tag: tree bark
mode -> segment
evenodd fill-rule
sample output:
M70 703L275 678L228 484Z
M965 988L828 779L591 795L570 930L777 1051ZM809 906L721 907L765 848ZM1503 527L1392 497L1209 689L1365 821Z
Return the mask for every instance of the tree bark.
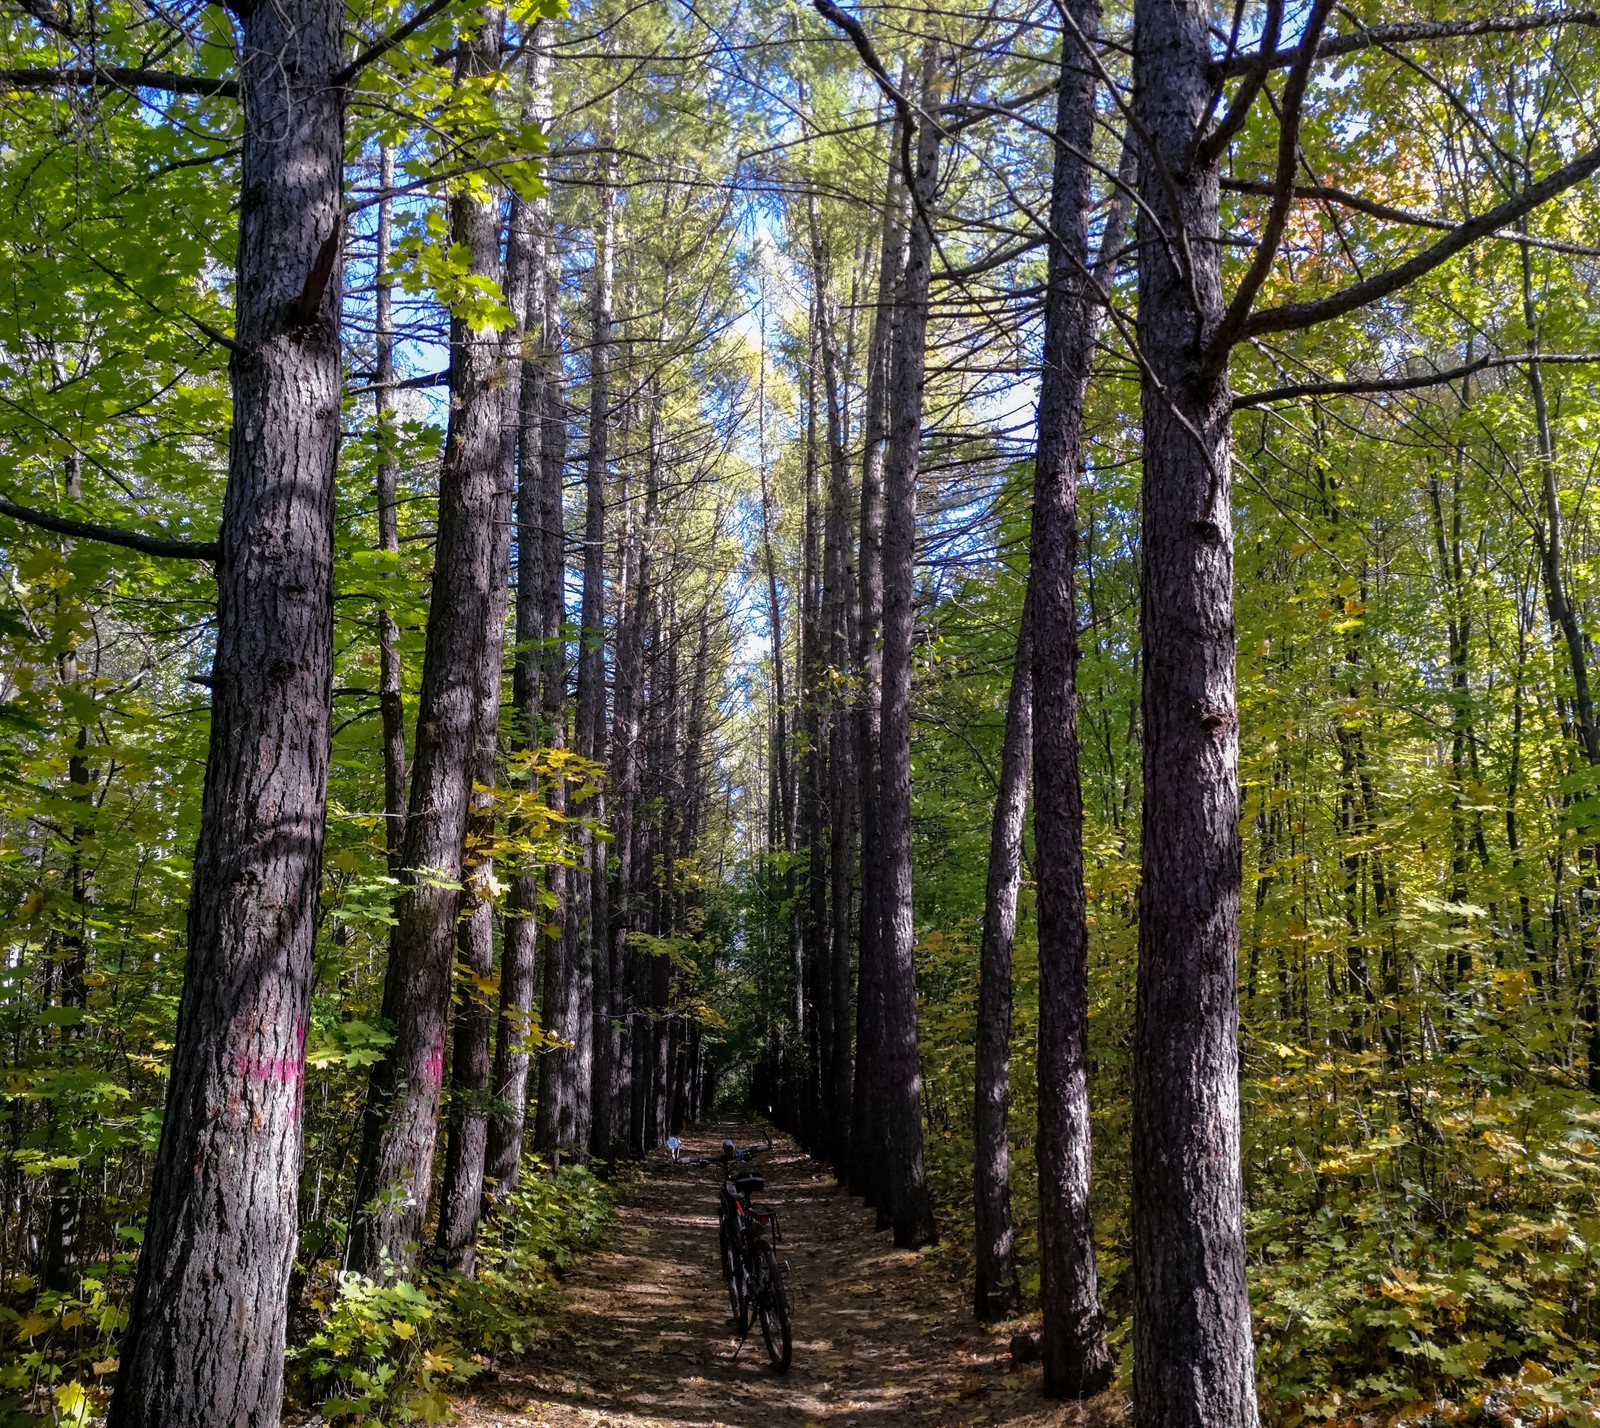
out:
M887 1228L889 1211L881 1137L878 1045L883 1028L878 973L882 940L882 889L878 855L881 848L881 768L883 568L883 471L888 431L887 378L896 325L907 234L905 191L900 181L898 127L892 131L876 314L869 346L860 516L859 605L856 656L859 689L856 716L861 833L855 1075L852 1091L850 1184L878 1210L878 1229Z
M275 1428L281 1417L288 1282L296 1243L303 1073L323 840L331 708L334 487L340 411L339 252L343 163L342 6L322 0L237 5L244 110L229 478L220 534L211 735L189 909L187 962L145 1234L109 1423L126 1428Z
M599 763L604 757L606 718L604 646L606 480L608 461L616 203L613 172L608 160L602 174L591 305L589 421L580 652L577 689L576 750L586 758ZM574 1145L604 1157L611 1142L610 987L605 843L591 831L585 835L585 860L579 882L578 1009L574 1031L578 1045ZM591 817L603 818L604 798L597 794L589 810Z
M929 118L918 135L914 189L917 211L911 221L890 385L890 433L884 476L881 786L882 928L879 974L883 1004L880 1079L892 1226L896 1246L916 1248L936 1238L923 1158L920 1061L916 1017L915 938L912 903L911 748L911 669L914 632L916 489L919 463L932 240L929 216L937 178L940 129ZM930 43L924 58L922 109L930 115L937 97L937 51Z
M540 679L545 635L540 583L545 553L539 513L543 468L543 424L547 352L544 330L549 216L549 203L543 195L533 200L514 199L509 230L507 264L517 280L508 280L506 296L520 320L521 353L515 453L517 562L515 602L516 633L513 678L513 738L516 749L533 750L541 738ZM543 910L540 894L541 870L520 862L511 875L507 914L503 922L499 1006L491 1081L496 1110L489 1123L484 1166L485 1197L490 1200L508 1195L518 1182L526 1112L530 1057L528 1050ZM550 115L550 20L537 20L527 32L528 117L548 126ZM559 619L547 638L559 641ZM526 830L513 823L513 835Z
M536 518L542 551L537 577L542 669L538 680L542 731L553 749L567 746L567 651L565 593L566 554L563 482L565 467L567 416L561 361L562 336L558 262L552 245L546 244L544 294L544 340L539 358L541 402L528 416L540 424L539 477ZM553 1154L561 1143L570 1144L576 1074L574 1007L576 978L574 941L570 935L574 884L568 868L557 861L547 870L547 886L551 899L547 928L548 948L541 980L541 1023L548 1035L561 1041L562 1049L546 1050L541 1057L534 1145L541 1154ZM566 815L568 798L565 779L552 780L548 797L554 813Z
M1242 1215L1236 973L1240 870L1229 459L1229 393L1225 363L1206 368L1200 356L1222 317L1217 166L1195 157L1197 132L1211 105L1209 9L1195 0L1135 0L1134 117L1155 148L1140 153L1138 338L1143 362L1144 477L1142 594L1144 793L1133 1087L1132 1221L1135 1271L1135 1422L1139 1428L1252 1428L1257 1421Z
M1077 709L1078 636L1076 574L1082 417L1097 328L1089 265L1090 163L1095 124L1094 75L1077 37L1066 35L1060 68L1030 559L1033 672L1034 818L1038 884L1039 1024L1037 1058L1043 1390L1051 1397L1084 1399L1108 1384L1114 1366L1104 1338L1090 1202L1091 1140L1088 1089L1088 937ZM1067 0L1079 36L1092 43L1099 21L1097 0Z
M1012 1017L1012 965L1022 864L1022 846L1032 751L1033 639L1030 592L1021 616L1003 738L1000 775L992 823L980 953L978 1005L974 1065L974 1163L975 1265L974 1314L982 1322L996 1322L1010 1317L1019 1299L1009 1185L1009 1142L1008 1127L1010 1044Z
M854 886L851 864L858 818L853 739L848 707L835 695L830 698L827 716L826 790L829 845L827 849L830 957L831 1060L824 1077L826 1134L822 1148L842 1175L850 1163L852 1050L851 988L853 971L850 942ZM827 248L813 206L813 245L816 255L818 350L822 365L828 463L828 495L823 537L823 660L841 677L850 669L853 645L855 577L851 532L852 486L849 469L847 420L842 397Z
M465 837L482 730L483 670L499 666L500 651L489 648L495 605L505 599L509 518L503 453L508 422L506 370L515 352L514 340L504 333L476 332L454 315L451 322L450 418L441 473L434 574L420 695L400 897L385 980L382 1015L396 1037L370 1079L347 1260L353 1269L373 1275L386 1263L408 1269L416 1261L428 1205L438 1122ZM452 199L452 242L465 250L472 275L501 281L499 194L461 193ZM457 72L464 77L486 74L499 62L500 13L493 10L477 36L462 47Z

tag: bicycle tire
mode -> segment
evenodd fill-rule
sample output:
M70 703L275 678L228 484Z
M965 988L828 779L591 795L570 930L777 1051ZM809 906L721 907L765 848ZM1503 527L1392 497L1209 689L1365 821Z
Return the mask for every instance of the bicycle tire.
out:
M792 1363L792 1320L782 1269L772 1245L762 1242L757 1249L758 1264L757 1284L754 1296L755 1308L770 1361L778 1374L786 1373Z

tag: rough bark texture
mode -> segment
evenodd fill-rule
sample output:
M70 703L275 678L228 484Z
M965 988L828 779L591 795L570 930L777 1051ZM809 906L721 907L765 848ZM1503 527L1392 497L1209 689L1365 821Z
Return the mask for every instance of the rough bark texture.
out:
M511 418L521 410L522 354L534 257L525 205L514 199L508 231L503 287L506 304L518 319L507 337L502 367L501 422L493 521L495 534L488 553L490 588L478 681L472 804L463 863L465 905L458 926L448 1130L435 1253L444 1265L469 1274L473 1268L477 1231L483 1205L490 1126L492 1006L490 989L494 970L494 874L495 804L506 619L509 600L510 529L520 423ZM519 981L531 988L531 969Z
M1144 463L1142 591L1144 803L1134 1064L1132 1197L1135 1280L1135 1422L1142 1428L1251 1428L1257 1421L1242 1219L1239 1119L1236 971L1240 866L1228 427L1230 398L1224 364L1207 376L1200 355L1222 315L1217 169L1195 159L1195 135L1211 100L1209 8L1195 0L1136 0L1134 45L1134 114L1157 152L1140 154L1138 339L1149 370L1143 383Z
M1076 688L1078 656L1075 570L1082 414L1095 337L1088 279L1091 174L1083 155L1091 151L1094 131L1094 76L1074 37L1065 38L1059 86L1044 338L1030 564L1033 634L1035 845L1038 866L1039 998L1038 1067L1042 1344L1045 1392L1054 1397L1083 1398L1108 1384L1114 1367L1103 1333L1090 1202L1091 1145L1088 1094L1088 942ZM1073 18L1081 35L1094 36L1099 19L1095 0L1072 0Z
M188 956L150 1207L110 1422L120 1428L276 1428L280 1418L288 1283L296 1239L303 1070L323 837L331 703L334 484L340 411L339 268L343 95L334 78L341 65L343 6L321 0L237 5L244 117L229 479L219 540L217 644L213 664L212 726L188 921Z
M939 129L928 121L918 135L915 182L918 212L912 217L890 382L890 437L884 472L882 699L881 769L882 931L879 972L883 1006L880 1054L881 1109L895 1244L916 1248L936 1237L923 1160L920 1060L917 1035L911 852L911 671L914 628L916 491L920 446L932 233L927 223L937 175ZM924 67L923 108L932 109L937 64L931 46Z
M826 812L828 823L828 888L830 1009L834 1026L828 1044L831 1061L824 1074L823 1151L841 1172L849 1164L852 1057L851 989L853 974L851 939L854 892L852 865L858 805L852 730L845 706L831 700L827 728ZM817 280L818 345L823 373L828 459L827 508L823 534L822 659L836 672L850 668L854 619L854 567L851 534L852 489L848 456L847 419L841 396L828 269L819 256ZM825 254L819 231L815 241L819 255Z
M974 1072L974 1170L975 1258L974 1315L982 1322L996 1322L1010 1317L1019 1298L1009 1186L1009 1056L1012 1016L1012 957L1015 941L1028 784L1032 760L1033 653L1030 593L1023 610L1008 701L999 781L992 821L981 946Z
M859 599L856 663L859 684L856 723L861 839L855 1075L852 1091L850 1185L879 1209L879 1228L887 1228L888 1200L882 1180L885 1167L879 1123L878 1049L882 1022L878 983L879 950L882 940L880 847L883 566L883 470L887 432L887 379L889 354L893 346L899 292L905 257L905 191L899 180L897 130L891 137L891 152L875 320L869 345L860 518Z
M541 727L552 748L567 746L567 642L565 632L565 526L563 492L567 427L561 356L562 338L558 269L553 251L546 250L544 339L539 359L541 403L528 419L541 423L537 520L543 548L537 574L542 667L538 678ZM568 869L557 862L546 871L551 901L545 935L548 942L541 981L541 1021L548 1034L570 1044L576 1035L569 1014L574 1002L573 941L569 934L572 880ZM575 1058L565 1049L544 1051L540 1061L539 1094L535 1124L535 1145L541 1154L553 1154L572 1115ZM551 807L560 815L567 811L566 781L557 779L548 791Z
M605 748L606 708L604 647L606 478L608 467L616 215L616 195L609 163L602 177L591 303L589 419L582 601L575 746L582 756L599 763ZM591 832L586 838L577 894L579 929L574 953L578 967L574 1038L577 1044L573 1141L576 1148L604 1155L610 1146L610 966L606 885L607 844ZM596 819L604 816L604 798L597 794L587 812Z
M504 601L506 558L498 549L510 539L502 451L506 424L505 369L514 348L505 334L473 332L459 316L451 322L451 410L440 483L435 565L420 695L402 878L381 1010L396 1039L371 1076L347 1262L362 1273L414 1263L426 1217L438 1123L464 842L479 741L481 684L495 601ZM498 283L501 277L499 197L463 194L452 200L452 240L468 252L470 272ZM498 18L462 49L462 73L484 74L498 61Z
M520 362L514 460L516 487L514 514L517 550L511 742L518 749L534 749L541 734L539 686L543 636L540 592L543 539L538 523L546 375L542 365L549 212L546 198L513 200L507 247L507 301L519 318ZM540 870L519 864L511 874L507 916L503 922L499 1003L491 1081L493 1100L502 1108L490 1118L484 1165L484 1193L487 1201L511 1192L518 1179L526 1113L530 1055L527 1049L536 983L538 945L541 923ZM550 115L549 20L540 20L528 32L526 117L548 126Z

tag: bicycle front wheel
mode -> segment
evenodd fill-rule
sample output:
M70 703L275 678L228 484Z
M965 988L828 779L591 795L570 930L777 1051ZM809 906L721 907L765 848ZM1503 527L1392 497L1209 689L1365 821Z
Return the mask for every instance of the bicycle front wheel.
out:
M790 1308L782 1268L772 1246L763 1242L758 1249L757 1286L753 1297L769 1359L777 1372L786 1373L792 1361L792 1328Z
M721 1252L723 1273L725 1279L731 1312L736 1332L742 1336L747 1332L748 1324L747 1280L741 1249L725 1221L721 1227Z

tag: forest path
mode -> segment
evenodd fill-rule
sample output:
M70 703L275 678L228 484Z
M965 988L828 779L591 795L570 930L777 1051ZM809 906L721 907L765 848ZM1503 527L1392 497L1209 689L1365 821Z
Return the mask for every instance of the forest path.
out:
M768 1428L878 1428L966 1428L970 1425L1049 1428L1121 1422L1113 1394L1089 1408L1050 1404L1039 1394L1039 1368L1013 1369L1007 1331L973 1324L960 1286L924 1255L893 1249L887 1234L874 1234L872 1212L836 1185L830 1172L782 1138L761 1164L768 1186L759 1198L780 1210L795 1325L793 1365L785 1377L771 1371L757 1327L738 1355L717 1255L716 1186L712 1172L674 1165L659 1151L618 1185L617 1219L603 1244L574 1264L539 1345L524 1363L506 1367L460 1406L463 1421L477 1428ZM706 1126L686 1134L686 1154L714 1150L725 1135L744 1143L756 1137L747 1126Z

